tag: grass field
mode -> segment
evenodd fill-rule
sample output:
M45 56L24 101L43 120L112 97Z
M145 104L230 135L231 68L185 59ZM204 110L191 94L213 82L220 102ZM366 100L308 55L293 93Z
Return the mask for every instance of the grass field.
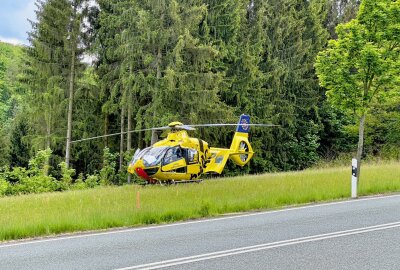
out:
M147 224L165 223L174 221L219 215L225 213L264 209L274 209L290 205L341 199L350 197L350 168L340 168L309 170L300 172L269 174L254 176L237 177L206 181L200 184L193 184L164 187L156 186L141 187L137 186L109 187L78 191L0 198L0 240L8 240L70 232ZM391 163L378 165L363 165L359 191L360 196L393 192L400 192L400 163ZM140 207L136 205L138 192L140 196Z

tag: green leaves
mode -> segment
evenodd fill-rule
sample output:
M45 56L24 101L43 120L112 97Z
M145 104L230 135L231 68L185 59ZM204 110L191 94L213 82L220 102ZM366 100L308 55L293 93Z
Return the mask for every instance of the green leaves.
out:
M397 91L399 78L400 46L397 35L393 35L393 25L396 29L400 18L392 15L400 12L398 1L386 0L363 0L357 18L348 23L337 26L338 39L330 42L327 49L319 54L315 65L317 74L320 80L320 84L328 89L327 94L329 101L343 111L352 112L358 116L359 122L359 139L357 153L357 158L359 165L363 154L364 142L364 120L374 102L383 103L390 94Z
M238 114L249 113L254 122L274 122L282 127L268 130L254 129L253 143L258 154L249 171L301 169L309 166L318 159L318 152L330 147L337 152L349 147L344 126L350 123L343 113L361 115L369 110L370 104L387 102L400 94L399 62L400 24L399 1L383 0L363 0L358 19L351 21L358 9L358 0L272 0L258 1L236 0L119 0L97 0L98 6L93 6L81 37L77 33L79 19L87 14L83 9L74 15L74 8L81 0L51 0L38 2L37 18L30 35L32 46L27 49L28 57L22 56L22 49L14 50L0 45L0 119L5 127L1 130L0 163L7 163L10 158L13 165L25 165L33 151L52 146L57 160L63 157L66 125L67 93L73 40L79 41L78 54L85 50L94 56L94 65L83 71L84 65L79 65L76 78L76 91L74 96L73 139L115 133L126 127L126 117L130 123L130 130L164 125L176 119L188 123L221 122L235 121ZM118 137L108 137L102 140L73 144L72 160L77 172L93 173L102 167L102 149L107 146L114 152L125 147ZM228 130L205 130L194 134L214 145L229 145L231 135ZM150 142L149 133L131 134L129 146L142 147ZM327 42L329 32L338 22L349 22L336 27L338 39ZM10 60L21 56L26 62L24 75L20 72L19 65ZM336 108L326 108L325 95ZM25 86L19 83L20 78L26 81ZM11 121L17 113L19 117L15 122ZM323 117L333 115L329 122ZM347 147L332 146L336 143ZM91 48L83 47L90 42ZM89 35L91 40L82 40ZM24 88L30 90L25 95Z
M393 34L392 28L400 22L391 14L397 14L395 1L383 0L379 1L367 0L362 3L357 19L337 27L338 40L330 41L327 50L319 53L315 67L322 86L328 89L328 96L332 103L344 110L350 110L360 115L364 114L374 100L382 101L390 88L395 87L395 83L400 75L398 71L399 63L399 48L398 37Z

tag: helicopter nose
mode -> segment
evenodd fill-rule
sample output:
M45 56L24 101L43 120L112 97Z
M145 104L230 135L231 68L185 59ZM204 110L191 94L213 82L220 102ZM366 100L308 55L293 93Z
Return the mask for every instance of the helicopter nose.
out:
M150 178L147 173L146 173L144 169L145 167L142 160L139 160L135 163L133 163L129 164L128 171L129 173L134 174L135 174L140 177L146 180L149 180Z
M134 174L135 172L135 168L136 168L135 164L131 163L130 163L128 167L128 171L130 174Z

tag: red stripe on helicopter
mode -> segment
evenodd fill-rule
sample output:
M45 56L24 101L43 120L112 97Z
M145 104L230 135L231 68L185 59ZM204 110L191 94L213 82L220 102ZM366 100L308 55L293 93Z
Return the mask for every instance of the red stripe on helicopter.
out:
M136 168L136 170L135 170L137 175L142 178L146 180L150 180L150 178L146 172L141 168Z

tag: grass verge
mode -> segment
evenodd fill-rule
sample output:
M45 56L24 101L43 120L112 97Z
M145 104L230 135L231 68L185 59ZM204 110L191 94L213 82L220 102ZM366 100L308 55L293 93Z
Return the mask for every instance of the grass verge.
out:
M0 198L0 241L78 231L102 229L116 227L163 223L244 211L264 209L276 209L284 206L341 199L350 197L350 168L340 168L309 170L298 172L270 174L229 178L207 181L200 184L181 185L166 187L153 186L149 187L131 186L98 188L96 189ZM378 165L363 165L359 191L360 196L400 191L400 163L391 163ZM136 204L138 192L140 196L140 209Z

